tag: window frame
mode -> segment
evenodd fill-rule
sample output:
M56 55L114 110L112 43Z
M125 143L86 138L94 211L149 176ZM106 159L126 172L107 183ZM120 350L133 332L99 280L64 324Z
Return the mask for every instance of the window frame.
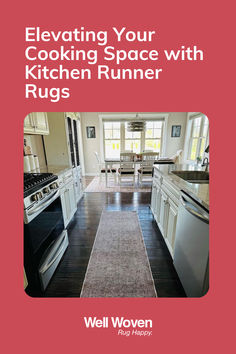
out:
M153 122L159 122L158 121L162 123L161 132L161 137L159 138L146 138L146 131L140 132L140 138L126 138L126 130L125 125L126 127L127 120L122 121L122 120L118 121L112 120L104 120L102 123L102 129L103 151L103 155L104 159L106 158L106 154L105 143L106 140L116 140L120 142L120 151L121 151L125 152L130 151L125 149L126 141L140 140L140 153L142 153L145 149L146 144L146 140L160 140L160 155L162 154L163 144L163 140L165 124L165 120L157 119L148 119L147 117L146 121ZM105 137L105 123L120 123L120 139L112 138L110 139ZM155 130L154 126L152 129ZM113 130L113 126L112 129L110 130Z
M104 161L105 157L104 142L104 128L103 123L106 122L120 122L120 123L124 122L128 120L135 119L137 113L125 113L121 112L123 113L99 113L99 133L100 139L99 143L101 160ZM161 147L160 156L166 156L167 143L168 139L168 123L169 113L159 113L152 112L154 113L138 113L138 114L141 119L145 119L147 121L151 121L153 120L158 121L162 121L163 122L162 131L162 142ZM124 140L122 135L121 142ZM121 144L121 149L123 149L123 147Z
M105 157L106 152L106 148L105 144L106 140L109 141L119 141L120 145L120 152L121 150L121 122L111 121L105 121L107 122L103 122L103 156ZM112 125L112 137L113 135L113 130L119 130L117 129L113 129L113 124L116 123L120 123L120 136L119 140L118 138L106 138L105 135L105 123L111 123Z
M144 135L143 150L141 151L147 150L145 149L146 145L146 140L160 140L160 149L159 153L161 156L162 149L163 139L164 123L166 122L162 121L161 120L162 125L161 130L161 137L159 138L146 138L146 132L145 130ZM160 128L157 128L153 127L152 130L158 129ZM157 123L159 121L160 123L160 120L156 120ZM156 122L153 120L151 121L154 123Z
M209 143L209 121L206 115L199 113L200 114L196 114L190 115L188 123L190 125L189 130L189 136L187 146L187 155L186 157L188 162L195 162L198 156L199 157L200 156L201 144L203 139L205 139L205 142L203 150L205 151L206 148ZM193 137L194 121L194 120L200 118L201 118L200 126L199 135L198 137ZM195 159L191 159L192 145L193 139L197 139L197 142L196 155ZM203 136L203 132L205 123L204 123L206 119L208 121L207 128L207 133L205 137ZM204 156L204 152L202 157L203 158Z

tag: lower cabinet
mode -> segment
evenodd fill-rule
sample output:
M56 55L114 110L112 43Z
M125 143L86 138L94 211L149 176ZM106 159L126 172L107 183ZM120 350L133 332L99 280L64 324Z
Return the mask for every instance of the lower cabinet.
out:
M178 206L169 199L168 204L168 219L166 237L166 243L170 252L173 258L174 245L175 241L176 227L178 212Z
M158 224L160 220L160 210L161 192L161 188L159 184L154 183L152 187L151 202L151 208L155 219Z
M76 180L75 182L74 180L74 184L75 194L76 202L77 204L80 198L80 188L78 180Z
M76 194L75 188L73 182L69 182L68 184L64 186L61 190L61 199L63 215L64 221L64 223L65 229L74 215L77 209Z
M79 167L67 170L66 172L59 176L59 181L61 200L63 215L64 223L65 229L73 217L77 209L77 205L83 194L82 182L81 171Z
M179 191L173 189L173 186L168 185L168 184L163 177L162 183L158 184L154 178L151 199L151 206L152 212L159 228L165 241L171 255L173 258L175 240L176 228L177 221L178 215Z
M76 201L78 204L80 193L79 179L77 167L76 167L74 168L73 169L73 178L74 182L75 196Z
M157 191L157 187L155 183L153 182L152 188L151 201L151 209L153 214L156 220L156 209L155 211L156 205L156 201Z
M166 237L168 220L168 214L169 210L168 199L167 195L161 190L160 207L160 214L159 227L162 234L164 238Z
M156 198L155 203L156 201L155 208L155 218L158 224L160 221L160 214L161 198L161 189L160 185L157 185L156 192Z
M76 199L77 204L81 198L83 194L83 190L82 179L80 166L73 168L73 175L75 191Z

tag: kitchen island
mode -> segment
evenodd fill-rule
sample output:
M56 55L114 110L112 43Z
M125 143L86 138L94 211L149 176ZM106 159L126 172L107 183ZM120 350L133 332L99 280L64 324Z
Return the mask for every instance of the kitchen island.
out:
M194 183L188 182L176 175L171 172L176 171L205 171L205 167L197 165L189 164L175 164L171 165L154 165L154 177L155 173L160 175L167 181L176 188L180 191L181 190L185 191L188 194L205 208L209 211L209 183Z
M181 196L181 191L186 193L195 201L208 212L209 210L209 183L202 183L203 181L196 183L192 183L181 178L173 173L176 171L205 171L205 167L189 164L183 164L179 165L154 165L152 192L151 201L151 210L171 255L173 259L176 234L176 228L178 217L178 213Z

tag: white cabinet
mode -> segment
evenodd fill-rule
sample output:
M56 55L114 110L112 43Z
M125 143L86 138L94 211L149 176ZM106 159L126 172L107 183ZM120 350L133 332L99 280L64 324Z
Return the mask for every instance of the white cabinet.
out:
M24 120L24 133L27 134L34 134L35 130L32 114L30 114L26 116Z
M156 183L153 182L152 188L151 201L151 209L154 216L155 218L155 211L156 201L156 197L157 193L156 192L156 187L157 189Z
M168 205L169 203L168 218L167 228L166 241L167 245L170 252L173 258L174 245L175 241L176 228L178 212L178 208L175 203L174 203L169 199Z
M77 120L81 117L80 116L79 112L64 112L66 113L66 117L67 117Z
M80 198L80 185L79 176L77 168L73 168L73 174L74 184L75 194L76 202L78 202Z
M43 134L49 134L49 129L48 124L47 113L45 112L34 112L36 113L32 113L35 125L35 130L36 128L37 134L45 135Z
M75 190L76 202L78 203L80 199L83 195L83 187L82 183L81 168L78 166L77 168L73 168L73 172L74 186Z
M81 138L79 133L80 121L67 115L66 113L62 112L48 112L48 120L50 131L50 135L44 137L45 150L46 154L47 160L48 165L52 165L69 166L72 168L80 166L81 148L80 142Z
M154 215L157 223L161 222L160 221L160 214L161 198L161 189L160 185L157 185L156 188L156 194L154 210Z
M75 189L74 184L73 182L71 186L71 183L68 187L68 190L70 202L71 214L71 219L75 213L77 209L77 206L75 194Z
M176 227L178 215L178 207L179 203L180 191L175 187L169 183L168 178L161 176L159 172L155 170L154 173L152 192L151 201L151 208L155 219L164 239L172 257L173 255L175 241Z
M160 216L159 227L162 234L165 239L166 236L168 219L168 214L169 208L167 195L161 190L160 207Z
M72 169L68 169L63 173L59 175L59 183L61 200L62 208L64 223L65 228L66 228L73 217L77 209L77 205L76 190L74 181L73 174L74 171Z
M155 219L158 224L160 220L160 211L161 193L161 186L162 178L156 170L154 172L153 183L151 199L151 208Z
M158 224L160 220L160 209L161 193L161 189L159 184L154 183L152 188L151 203L151 208L155 219Z
M74 185L73 181L65 185L61 190L61 199L63 215L65 229L73 217L75 213L77 208L77 204L76 202Z
M46 112L33 112L31 113L25 117L24 122L24 133L27 134L49 135L49 130L47 114Z

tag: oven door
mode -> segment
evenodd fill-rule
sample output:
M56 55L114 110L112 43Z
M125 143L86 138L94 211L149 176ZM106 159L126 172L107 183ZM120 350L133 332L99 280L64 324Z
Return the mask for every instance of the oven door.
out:
M60 196L58 196L32 220L28 224L24 224L24 264L27 277L29 284L27 293L33 296L37 296L40 288L39 269L43 259L48 250L53 248L53 244L57 242L58 238L63 234L64 227L62 209Z
M38 205L37 201L33 206L26 209L24 215L24 223L29 223L35 218L45 209L55 200L57 199L60 194L60 190L56 190L53 194L51 194L43 200L43 202Z

